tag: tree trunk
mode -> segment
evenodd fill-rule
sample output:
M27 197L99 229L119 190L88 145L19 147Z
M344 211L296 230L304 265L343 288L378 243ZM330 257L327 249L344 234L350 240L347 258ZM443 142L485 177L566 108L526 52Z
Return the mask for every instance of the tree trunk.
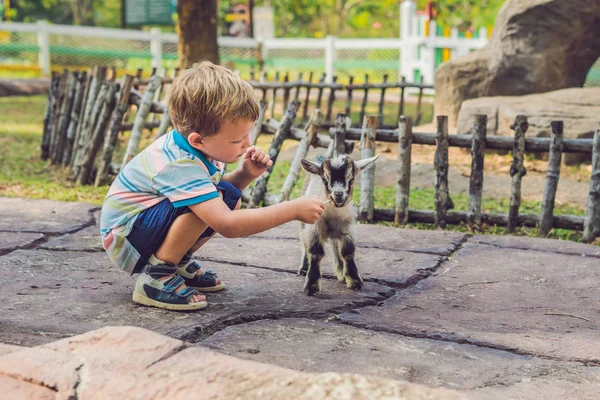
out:
M217 0L178 0L177 6L178 12L178 20L177 27L179 35L178 52L179 62L181 68L187 68L197 61L208 60L216 64L219 64L219 50L217 42Z
M94 0L71 0L73 19L74 25L95 26L92 4Z

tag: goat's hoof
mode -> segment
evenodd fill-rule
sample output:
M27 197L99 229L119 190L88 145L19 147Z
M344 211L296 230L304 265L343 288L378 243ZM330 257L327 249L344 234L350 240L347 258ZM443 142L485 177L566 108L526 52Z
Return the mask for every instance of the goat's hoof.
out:
M306 276L307 274L307 270L305 269L300 269L297 271L297 275L300 276Z
M339 282L345 282L346 278L343 272L344 271L336 271L336 276Z
M346 277L346 284L348 288L354 290L358 290L362 289L363 285L363 281L360 277L357 279Z
M307 295L312 296L316 295L320 290L320 281L318 281L311 284L310 284L307 282L304 287L304 291Z

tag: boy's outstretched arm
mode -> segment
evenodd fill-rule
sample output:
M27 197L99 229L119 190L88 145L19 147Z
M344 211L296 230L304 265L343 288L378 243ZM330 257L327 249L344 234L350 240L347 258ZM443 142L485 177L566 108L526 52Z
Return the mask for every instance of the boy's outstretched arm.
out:
M262 208L231 211L221 198L216 198L197 204L188 207L205 223L223 236L231 238L248 236L262 232L294 220L298 220L312 225L323 212L325 205L320 199L314 196L304 196L294 200Z
M245 153L242 160L241 167L223 176L222 180L226 181L241 190L243 190L256 178L263 174L273 163L268 154L259 148L252 145Z

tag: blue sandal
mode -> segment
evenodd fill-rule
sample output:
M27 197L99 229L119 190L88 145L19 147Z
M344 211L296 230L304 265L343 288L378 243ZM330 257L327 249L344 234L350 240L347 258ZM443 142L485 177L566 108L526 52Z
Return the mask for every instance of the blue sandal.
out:
M177 291L178 287L185 283L185 279L179 275L175 275L168 279L164 280L159 279L176 273L176 266L167 264L155 265L148 264L138 278L135 287L132 298L134 302L144 305L171 310L185 311L202 309L208 305L206 301L194 302L190 302L193 295L200 294L196 289L189 287Z
M177 268L177 274L183 277L187 286L196 289L201 292L214 292L222 290L226 287L223 282L217 282L218 278L217 274L210 270L206 270L201 274L197 276L197 271L201 269L201 267L195 260L191 260ZM187 254L186 255L180 264L183 264L186 260Z

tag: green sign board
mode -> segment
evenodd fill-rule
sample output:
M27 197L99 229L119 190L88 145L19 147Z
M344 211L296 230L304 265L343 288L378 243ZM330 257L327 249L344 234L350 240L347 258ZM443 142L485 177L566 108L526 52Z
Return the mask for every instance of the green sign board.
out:
M172 15L174 11L174 0L124 0L125 4L125 21L126 25L173 25L173 20Z

